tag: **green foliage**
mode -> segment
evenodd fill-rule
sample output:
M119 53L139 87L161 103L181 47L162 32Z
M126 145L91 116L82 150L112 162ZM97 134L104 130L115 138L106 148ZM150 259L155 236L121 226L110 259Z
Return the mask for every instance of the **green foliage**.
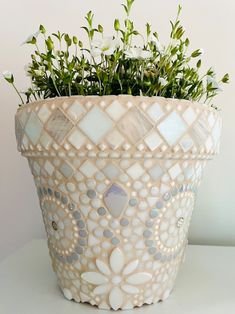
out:
M85 17L87 25L82 27L89 39L89 47L84 47L83 43L75 36L59 32L48 35L44 26L40 25L38 32L28 37L25 43L33 45L35 49L31 56L31 61L28 65L26 71L31 81L31 87L24 93L27 102L37 99L61 96L82 95L113 95L124 94L154 96L158 96L208 102L221 90L221 84L229 82L229 77L226 73L221 80L217 82L215 72L211 68L204 74L200 74L202 50L198 49L188 54L189 39L184 37L185 31L180 22L181 5L179 6L175 21L171 21L170 43L165 47L160 43L158 33L152 31L150 23L146 23L146 39L136 30L133 22L129 17L134 0L126 0L123 5L126 15L122 24L117 18L113 25L116 35L112 37L105 37L103 26L99 24L95 28L93 24L93 14L90 10ZM8 73L4 77L12 85L23 100L14 84L14 77ZM138 35L143 39L143 46L139 47L135 45L135 39ZM40 50L37 42L44 42L44 50Z

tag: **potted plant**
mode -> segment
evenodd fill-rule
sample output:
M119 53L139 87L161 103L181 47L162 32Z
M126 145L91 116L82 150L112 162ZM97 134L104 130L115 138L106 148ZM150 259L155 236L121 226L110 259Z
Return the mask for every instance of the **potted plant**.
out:
M135 28L129 14L134 0L126 0L124 7L126 14L123 26L117 18L114 22L115 36L105 37L102 25L93 26L93 15L91 11L86 15L87 26L83 27L89 38L89 48L74 36L58 32L48 36L43 26L25 41L36 48L26 69L32 86L24 93L26 104L15 86L13 74L5 71L3 76L16 90L22 102L17 112L15 121L18 150L27 158L37 189L48 239L48 245L53 268L57 275L59 285L67 299L89 303L103 309L128 309L145 304L155 303L168 297L172 289L187 243L187 233L195 201L195 196L206 162L218 152L221 127L221 118L217 108L210 101L219 92L221 83L228 83L228 74L224 75L221 81L217 82L214 71L210 69L204 74L200 73L202 49L198 49L188 54L189 39L184 37L184 30L179 21L180 7L175 21L171 23L170 43L166 46L161 45L157 32L152 32L150 24L146 24L146 35L142 36ZM134 45L137 37L144 41L141 46ZM40 40L44 42L46 48L40 49Z

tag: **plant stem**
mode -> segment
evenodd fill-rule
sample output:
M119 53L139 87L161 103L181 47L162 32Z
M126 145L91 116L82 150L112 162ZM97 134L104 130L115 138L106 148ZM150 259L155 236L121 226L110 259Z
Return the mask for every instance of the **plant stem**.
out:
M22 104L24 104L24 101L21 95L20 94L20 93L16 87L14 83L12 83L12 85L19 97L20 97Z

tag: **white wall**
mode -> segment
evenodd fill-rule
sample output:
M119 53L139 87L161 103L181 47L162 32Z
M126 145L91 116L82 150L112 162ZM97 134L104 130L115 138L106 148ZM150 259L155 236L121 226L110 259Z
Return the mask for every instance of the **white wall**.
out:
M183 6L182 19L192 43L193 48L204 48L206 66L214 65L215 69L220 75L228 71L231 75L231 83L217 99L217 103L223 108L224 129L222 138L221 155L207 165L204 181L201 186L190 232L190 243L221 245L235 245L235 185L234 181L235 171L234 163L235 159L235 112L234 95L235 87L234 83L235 69L235 38L234 34L235 24L235 5L234 0L185 0L180 2ZM73 34L83 34L79 27L84 23L83 16L91 8L96 14L97 21L102 23L107 30L109 30L116 16L122 16L121 0L112 1L108 0L69 0L42 0L38 1L26 0L14 1L10 0L6 1L0 0L0 71L7 69L14 71L18 86L23 90L27 86L23 68L29 59L30 48L19 44L42 23L51 31L61 30ZM0 156L0 258L2 258L32 238L45 236L38 201L26 160L17 153L14 134L14 114L17 107L18 99L14 92L2 79L0 85L0 143L1 147ZM147 20L152 26L158 28L164 42L167 38L169 27L168 19L175 17L178 1L166 0L136 0L132 15L139 30L143 29Z

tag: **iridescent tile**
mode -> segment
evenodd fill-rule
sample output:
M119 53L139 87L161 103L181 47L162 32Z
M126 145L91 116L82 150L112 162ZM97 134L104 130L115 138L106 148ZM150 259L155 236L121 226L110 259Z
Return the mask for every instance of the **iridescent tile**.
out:
M75 129L75 131L74 129L70 135L69 134L68 141L77 149L78 149L84 144L86 139L84 135L77 129Z
M84 162L81 166L79 170L87 177L92 177L98 169L97 168L92 162L87 160L87 161Z
M108 143L110 148L112 149L116 149L124 142L124 138L120 133L120 132L115 129L112 132L107 135L106 139Z
M178 163L176 164L172 167L169 169L169 173L172 179L174 180L182 171Z
M152 124L149 121L140 110L134 107L135 108L130 109L128 113L119 121L118 126L118 127L122 132L131 142L135 143L139 140L152 128Z
M80 122L78 125L85 135L86 134L89 138L90 140L96 144L100 141L105 134L112 128L113 124L112 120L100 109L96 106L90 110Z
M52 139L48 134L48 133L43 130L40 137L40 142L43 147L47 149L49 148L51 143L52 143Z
M157 127L163 137L167 142L170 145L174 145L186 131L187 127L185 123L178 113L174 111L164 120L160 123Z
M83 106L80 102L76 101L70 106L70 107L67 111L68 115L74 120L76 120L80 119L85 112L86 112L84 108L84 104Z
M152 151L159 147L159 146L162 142L162 139L161 138L156 131L151 132L149 135L146 136L144 140L147 145L151 151Z
M163 173L163 169L161 168L159 164L154 165L149 171L148 169L148 171L150 175L153 180L157 180L161 177Z
M190 131L191 135L192 135L193 139L195 139L199 145L204 145L205 142L210 133L210 131L208 123L205 116L203 115L201 115L199 119L194 123Z
M145 171L140 164L136 162L135 164L130 167L127 171L128 175L132 177L133 180L134 178L134 180L140 177Z
M118 176L120 172L120 171L114 164L108 163L110 164L107 164L103 170L102 170L106 176L107 177L111 180L112 180Z
M161 108L159 104L158 103L154 103L154 104L150 106L150 107L147 111L148 114L153 121L156 122L164 115L164 113Z
M190 149L191 149L193 145L193 141L191 137L189 135L185 135L180 141L179 143L184 152L186 152Z
M45 170L46 170L49 175L53 175L52 174L55 168L54 167L49 160L47 160L44 165Z
M53 113L49 120L47 122L45 126L45 128L54 140L60 144L61 144L66 136L72 128L73 126L73 124L65 115L60 109L56 109Z
M121 188L118 184L114 183L109 188L105 193L104 196L104 202L111 215L116 218L120 216L122 212L125 208L128 202L128 196L127 194L122 187Z
M37 116L34 112L31 112L30 116L25 126L25 132L29 138L31 140L33 144L36 144L40 137L43 125L42 124Z
M28 117L29 116L26 110L21 110L23 111L20 111L18 115L17 114L19 120L22 127L24 127Z
M74 171L72 167L66 162L64 162L60 167L59 169L62 174L67 178L70 178L73 174Z
M184 112L182 116L183 116L184 120L186 121L188 125L191 125L195 120L197 116L196 112L190 107L188 107Z
M113 120L116 121L120 119L126 111L126 108L122 107L124 106L116 100L114 101L107 107L106 111Z
M44 123L47 121L51 114L51 112L46 105L47 104L45 104L41 106L39 111L38 112L38 116L40 120Z

